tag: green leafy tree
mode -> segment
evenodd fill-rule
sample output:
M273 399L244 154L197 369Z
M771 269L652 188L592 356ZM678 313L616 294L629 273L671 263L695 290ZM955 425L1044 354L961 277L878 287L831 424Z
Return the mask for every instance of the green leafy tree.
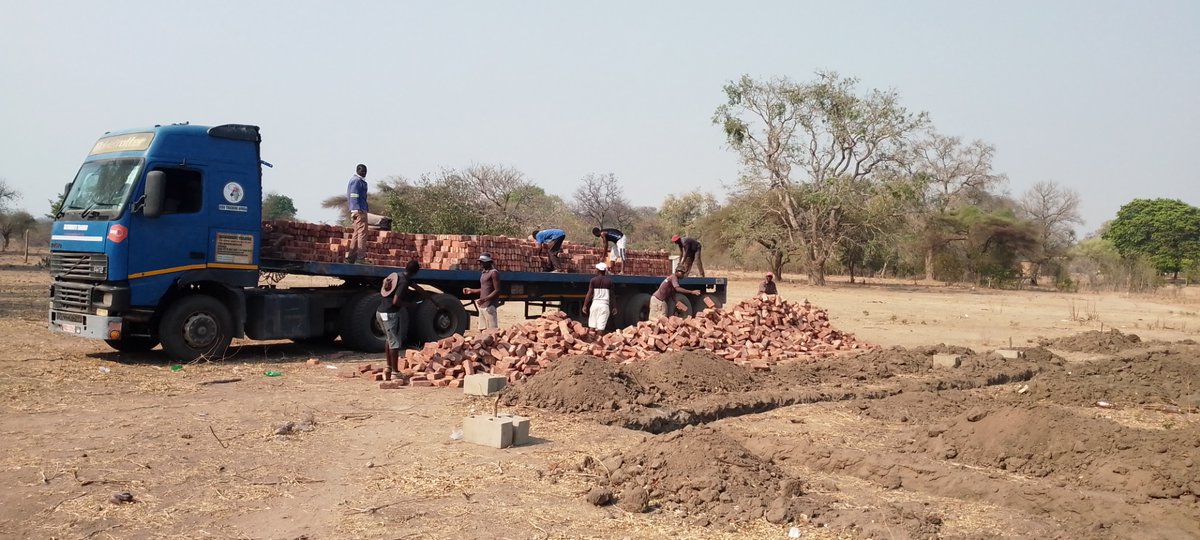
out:
M262 204L262 218L265 220L286 220L291 221L296 219L297 210L292 199L285 195L272 192L264 196Z
M706 217L716 211L719 207L717 200L711 193L707 193L698 189L681 195L670 194L664 199L658 212L663 226L672 234L690 235L695 233L691 230Z
M787 235L789 243L802 245L801 256L811 284L824 285L826 264L857 227L876 226L848 216L852 209L870 199L891 194L890 184L900 178L889 171L902 165L909 139L928 123L925 113L913 114L901 106L896 92L876 90L860 94L856 90L857 80L822 71L813 82L795 83L785 78L762 81L745 76L724 86L727 103L718 107L712 121L723 128L728 144L738 155L744 170L738 186L745 192L769 195L765 210L774 213Z
M1192 261L1200 259L1200 210L1179 200L1167 199L1135 199L1120 208L1115 219L1111 222L1103 237L1111 242L1120 254L1125 257L1140 255L1148 256L1160 272L1173 273L1174 277Z

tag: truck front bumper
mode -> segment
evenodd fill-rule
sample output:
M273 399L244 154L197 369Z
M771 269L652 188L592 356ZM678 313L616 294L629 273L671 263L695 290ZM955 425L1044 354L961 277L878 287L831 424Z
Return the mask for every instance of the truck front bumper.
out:
M121 338L123 334L123 325L121 317L112 317L62 312L51 310L49 316L49 331L63 333L93 339L115 340Z

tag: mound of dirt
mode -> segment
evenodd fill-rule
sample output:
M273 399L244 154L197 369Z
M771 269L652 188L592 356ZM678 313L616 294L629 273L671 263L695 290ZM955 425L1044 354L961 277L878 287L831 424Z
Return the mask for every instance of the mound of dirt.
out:
M698 525L705 526L744 522L765 518L772 523L788 523L804 514L813 515L819 512L813 503L801 497L803 485L799 480L789 477L774 465L757 457L736 441L712 428L688 427L672 433L648 438L641 443L597 462L586 463L592 471L603 475L608 486L623 494L636 494L640 488L648 492L651 508L692 517Z
M1042 346L1063 351L1089 353L1114 353L1139 346L1142 342L1137 334L1122 334L1117 328L1107 332L1095 331L1089 331L1078 334L1052 339L1043 339L1038 343Z
M732 363L709 351L681 351L661 354L623 367L647 392L664 394L662 399L674 401L692 398L700 394L720 393L749 390L755 386L754 378L750 370Z
M1200 347L1173 345L1166 348L1109 359L1071 364L1068 369L1048 371L1037 376L1031 383L1031 388L1053 402L1069 405L1092 406L1098 401L1106 401L1120 407L1149 404L1171 404L1190 409L1200 405Z
M1193 427L1157 431L1124 427L1106 419L1042 407L1009 406L996 408L979 406L952 418L945 423L921 428L915 437L928 453L942 459L949 459L1036 477L1049 477L1072 484L1152 498L1179 498L1186 495L1200 496L1200 482L1195 471L1200 471L1200 431Z
M553 364L534 377L512 387L505 397L505 403L511 405L520 404L558 412L577 412L610 411L628 405L641 392L641 388L616 364L593 356L581 355L565 357Z

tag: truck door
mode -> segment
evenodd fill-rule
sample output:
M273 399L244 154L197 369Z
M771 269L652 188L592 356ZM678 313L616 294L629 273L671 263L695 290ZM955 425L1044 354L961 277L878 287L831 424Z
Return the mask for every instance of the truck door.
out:
M162 215L154 219L148 219L139 212L132 214L129 232L129 274L133 306L153 305L181 272L206 268L209 223L206 218L206 205L204 184L206 179L202 169L193 164L188 166L153 164L146 171L161 170L166 174L166 195Z

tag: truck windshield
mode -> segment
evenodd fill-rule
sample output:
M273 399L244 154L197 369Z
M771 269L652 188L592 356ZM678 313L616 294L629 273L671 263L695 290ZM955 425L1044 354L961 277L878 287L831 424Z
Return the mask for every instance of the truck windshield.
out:
M142 166L142 158L119 158L84 163L73 182L69 193L64 201L62 208L64 213L79 212L82 219L101 218L111 219L121 213L128 197L138 179Z

